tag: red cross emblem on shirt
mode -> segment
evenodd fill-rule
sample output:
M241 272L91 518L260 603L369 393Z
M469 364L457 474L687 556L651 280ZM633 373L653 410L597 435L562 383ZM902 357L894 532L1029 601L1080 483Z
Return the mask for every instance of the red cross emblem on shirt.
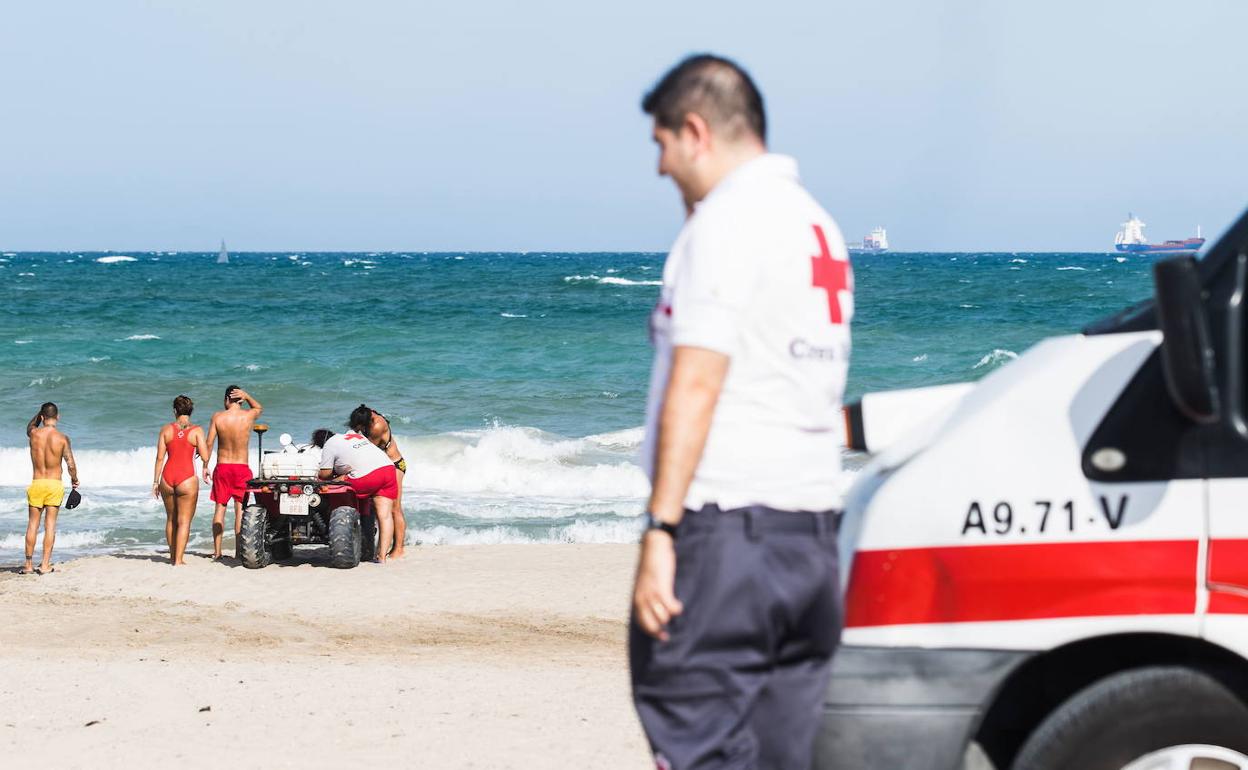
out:
M843 324L843 316L838 293L842 290L852 290L852 275L848 261L835 260L830 253L824 232L820 225L814 224L813 228L820 247L820 254L811 257L812 269L812 286L826 291L829 310L830 322L834 324Z
M347 440L351 440L364 439L363 435L356 433L348 433L343 436Z

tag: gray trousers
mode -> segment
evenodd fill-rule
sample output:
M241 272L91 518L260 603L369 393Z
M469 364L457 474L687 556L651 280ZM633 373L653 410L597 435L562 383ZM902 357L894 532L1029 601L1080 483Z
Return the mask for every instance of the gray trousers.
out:
M829 676L830 660L839 640L843 617L837 565L836 512L790 512L758 507L722 511L713 505L686 512L677 532L675 592L685 609L669 626L670 640L661 643L642 632L634 620L630 625L630 664L635 707L660 768L699 770L706 768L809 768Z

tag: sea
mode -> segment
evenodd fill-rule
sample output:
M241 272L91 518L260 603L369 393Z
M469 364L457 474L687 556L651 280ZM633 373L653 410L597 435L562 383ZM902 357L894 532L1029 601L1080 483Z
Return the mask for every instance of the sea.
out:
M646 321L661 287L662 253L238 253L219 266L216 253L138 252L5 253L0 261L0 565L20 561L27 513L23 492L31 474L23 427L44 400L58 404L79 465L83 505L59 515L56 558L135 550L163 551L164 506L150 494L157 432L171 417L171 399L183 393L195 400L194 421L204 426L230 385L241 385L263 403L270 449L281 432L304 442L317 427L341 428L351 410L363 402L387 415L409 465L404 501L410 544L601 543L635 541L649 483L637 462L651 354ZM892 253L854 256L855 305L848 399L872 391L975 380L1010 362L1043 337L1069 333L1151 295L1151 259L1100 253ZM192 532L191 549L210 546L211 505L203 488ZM845 453L848 474L865 459Z

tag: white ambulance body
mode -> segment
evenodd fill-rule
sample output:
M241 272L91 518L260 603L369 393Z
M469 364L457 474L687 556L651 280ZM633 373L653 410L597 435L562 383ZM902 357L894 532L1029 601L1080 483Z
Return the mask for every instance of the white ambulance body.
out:
M1156 264L1156 297L1077 335L1046 340L978 383L869 395L846 408L852 445L874 454L848 495L841 535L846 611L843 645L835 660L815 766L823 768L955 768L1119 770L1248 768L1248 541L1248 422L1244 294L1248 285L1248 214L1199 261L1184 257Z

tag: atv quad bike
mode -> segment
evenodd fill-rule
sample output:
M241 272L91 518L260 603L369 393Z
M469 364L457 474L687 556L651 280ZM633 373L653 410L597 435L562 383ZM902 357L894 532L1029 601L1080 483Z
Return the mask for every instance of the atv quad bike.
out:
M274 561L293 558L295 545L328 545L330 565L337 568L352 568L375 557L377 542L376 520L367 498L361 499L345 484L318 479L320 450L314 446L294 444L289 434L281 434L281 450L264 452L262 444L267 425L259 424L253 428L260 438L260 475L248 482L249 493L239 535L239 548L244 568L261 569Z

